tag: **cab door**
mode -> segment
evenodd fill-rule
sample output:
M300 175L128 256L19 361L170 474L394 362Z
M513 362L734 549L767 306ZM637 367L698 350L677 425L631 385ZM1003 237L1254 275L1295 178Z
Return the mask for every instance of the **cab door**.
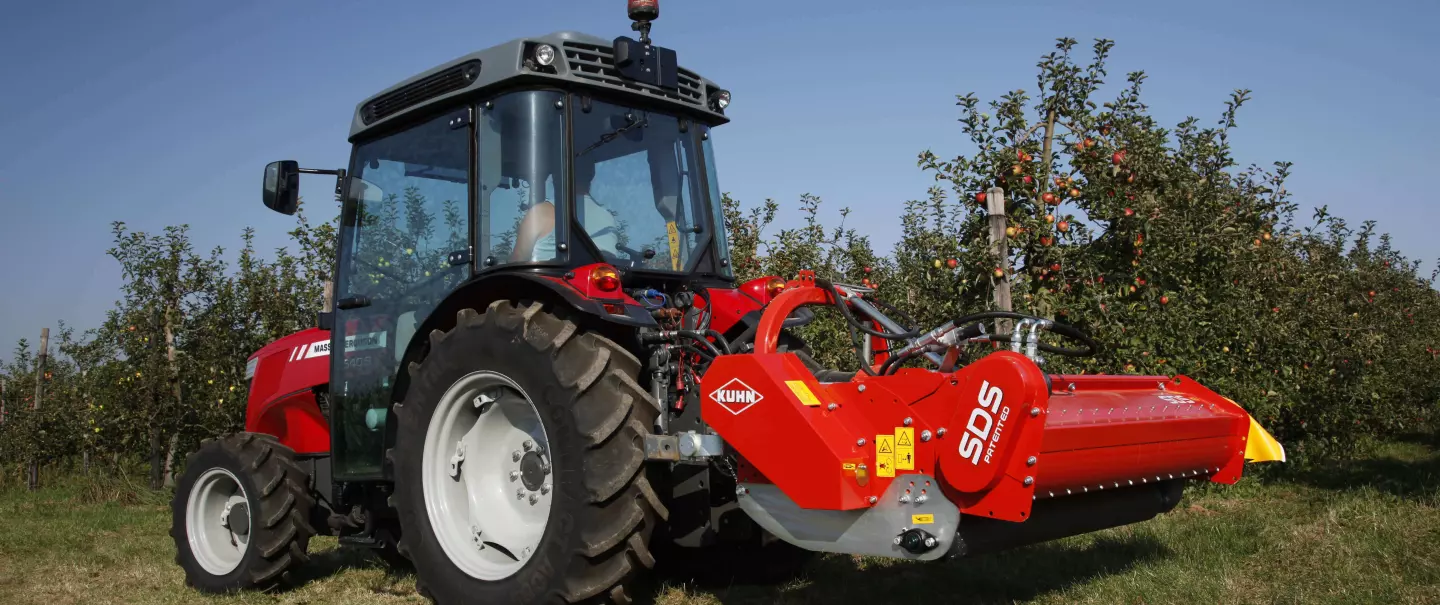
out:
M383 478L383 458L391 392L401 357L417 327L449 292L471 275L471 208L473 172L473 131L471 107L430 118L404 129L357 145L353 154L340 226L335 325L331 346L332 466L335 480L347 481Z

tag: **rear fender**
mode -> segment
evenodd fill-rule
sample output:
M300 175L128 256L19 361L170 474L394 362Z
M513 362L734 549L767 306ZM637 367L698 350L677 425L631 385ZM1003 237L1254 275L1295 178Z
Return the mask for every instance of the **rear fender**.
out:
M428 349L429 335L433 330L448 331L455 326L457 313L467 307L481 311L497 300L528 300L561 306L577 313L575 319L612 340L633 350L639 348L636 336L638 328L658 326L645 309L627 298L623 299L623 314L610 313L602 302L589 298L561 278L533 273L508 272L481 275L458 286L422 322L407 345L392 390L392 402L403 399L409 383L408 368L410 363L422 359Z

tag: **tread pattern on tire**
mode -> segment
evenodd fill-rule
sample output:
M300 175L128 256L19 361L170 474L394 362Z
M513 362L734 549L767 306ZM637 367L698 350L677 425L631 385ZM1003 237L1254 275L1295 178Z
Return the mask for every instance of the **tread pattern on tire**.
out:
M172 506L172 536L177 546L176 562L185 570L187 585L209 592L225 592L247 589L266 589L283 580L287 571L309 561L308 542L317 533L308 518L316 500L309 490L309 474L294 461L294 451L269 434L242 432L215 439L204 439L200 449L187 456L186 471L179 484ZM249 495L252 502L250 548L237 571L225 577L214 577L179 551L189 543L185 523L185 508L191 486L199 475L213 466L202 468L201 455L217 451L240 462L241 468L229 470L246 476L256 492Z
M568 411L584 448L583 472L586 501L576 515L580 546L568 562L554 562L564 568L560 597L571 603L603 602L630 603L624 585L640 571L655 566L647 545L656 523L669 515L650 484L645 463L644 440L661 407L636 381L642 364L631 352L612 341L547 311L541 303L518 304L504 299L490 304L482 314L468 308L458 312L456 326L448 331L435 330L429 336L432 356L457 332L473 330L487 338L502 338L548 356L559 384L574 394L574 403ZM425 374L427 359L409 365L412 394ZM404 531L399 544L400 552L409 556L417 538ZM417 592L436 602L435 591L417 576ZM403 423L412 412L404 402L395 404L394 413ZM386 454L396 464L395 448Z

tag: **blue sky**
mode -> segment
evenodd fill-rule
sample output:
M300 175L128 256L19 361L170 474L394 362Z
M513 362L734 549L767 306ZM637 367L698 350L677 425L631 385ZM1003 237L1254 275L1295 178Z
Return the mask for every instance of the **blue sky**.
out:
M775 197L791 210L800 193L819 194L832 210L849 205L853 220L885 248L898 236L898 207L904 200L923 197L930 183L914 162L925 148L947 157L967 150L955 119L954 94L972 91L987 101L1016 88L1034 88L1036 61L1060 36L1115 39L1109 91L1134 69L1149 73L1145 94L1155 116L1170 125L1192 114L1212 124L1232 88L1254 89L1233 141L1242 163L1296 162L1290 189L1305 210L1322 204L1354 222L1373 217L1411 257L1440 258L1433 171L1440 154L1436 57L1440 49L1432 30L1440 11L1434 2L1025 2L725 1L665 0L654 34L657 43L677 49L682 63L733 90L732 123L715 132L721 188L751 204ZM350 116L357 101L420 70L514 37L572 28L606 37L628 33L621 0L525 2L321 2L162 0L127 2L56 0L42 3L10 3L0 24L0 194L0 248L7 294L0 298L0 357L18 340L62 319L81 328L96 326L118 295L119 267L105 255L113 219L148 232L187 222L200 249L236 246L243 226L257 227L262 249L282 245L291 222L259 205L261 167L272 159L294 159L309 167L343 167ZM328 197L330 181L309 177L301 191L317 210Z

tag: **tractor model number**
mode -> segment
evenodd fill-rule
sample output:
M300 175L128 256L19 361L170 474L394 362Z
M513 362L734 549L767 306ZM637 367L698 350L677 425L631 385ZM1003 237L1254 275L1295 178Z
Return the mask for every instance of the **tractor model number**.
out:
M997 386L991 386L988 381L984 381L977 397L977 407L973 409L966 426L966 433L962 435L959 450L961 457L968 459L975 465L979 466L983 452L984 460L988 465L996 451L1001 434L1009 415L1009 406L1002 406L1004 396L1003 391Z

